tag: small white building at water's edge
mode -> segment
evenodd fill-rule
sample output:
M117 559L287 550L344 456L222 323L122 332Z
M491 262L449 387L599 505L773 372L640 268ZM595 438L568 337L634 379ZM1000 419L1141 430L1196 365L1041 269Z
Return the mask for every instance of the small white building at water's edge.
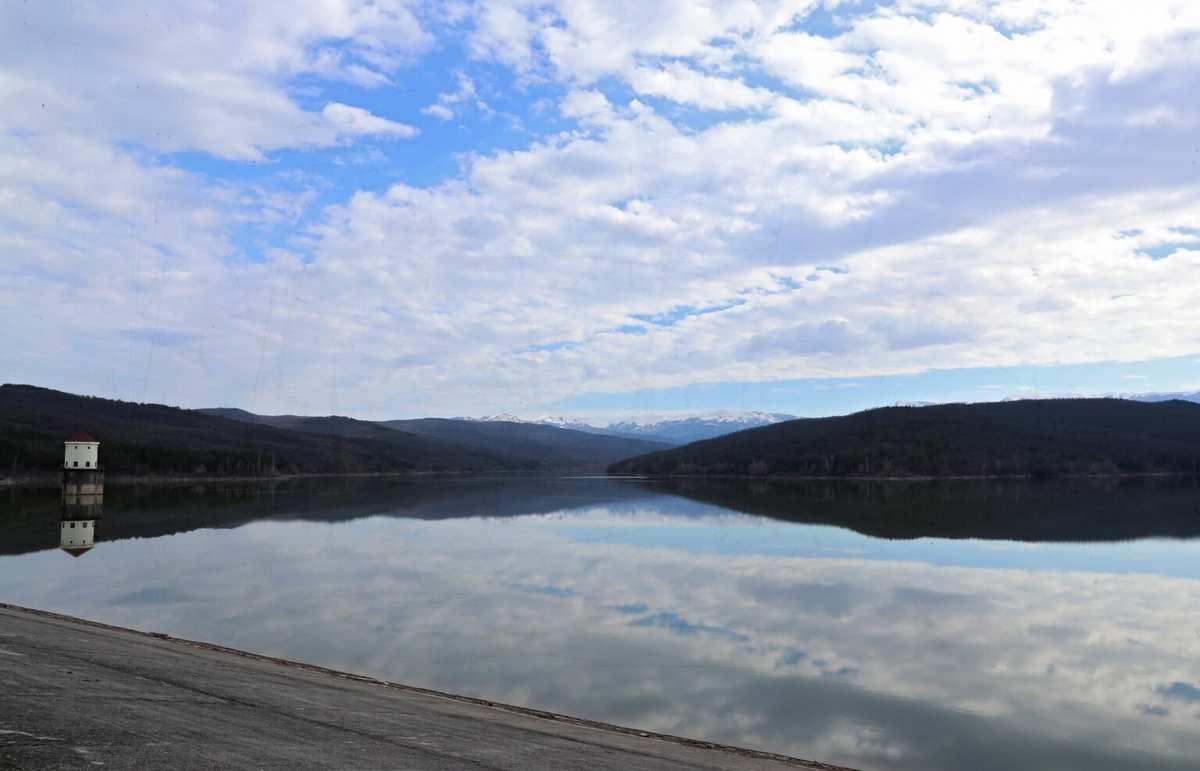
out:
M98 468L98 452L99 442L87 434L80 431L65 442L64 469L93 469Z
M98 461L99 441L80 431L65 442L63 467L63 487L62 516L60 520L60 548L75 558L95 547L95 521L100 519L103 501L103 472Z

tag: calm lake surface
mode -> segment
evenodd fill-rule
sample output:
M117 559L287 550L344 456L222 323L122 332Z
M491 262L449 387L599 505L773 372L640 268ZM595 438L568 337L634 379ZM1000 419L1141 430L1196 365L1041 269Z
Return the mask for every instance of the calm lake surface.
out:
M59 494L53 490L0 490L0 601L234 647L428 688L867 769L1196 769L1200 751L1200 494L1196 479L1034 483L792 484L633 481L601 478L496 480L458 478L186 487L107 487L95 548L76 560L58 549Z

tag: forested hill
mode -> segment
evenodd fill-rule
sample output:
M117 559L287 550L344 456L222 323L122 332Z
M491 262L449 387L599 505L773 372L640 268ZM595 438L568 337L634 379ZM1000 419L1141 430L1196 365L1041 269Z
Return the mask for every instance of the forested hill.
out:
M548 466L603 468L606 464L634 455L668 449L674 445L632 437L595 434L548 425L503 421L480 422L431 418L421 419L385 421L381 425L492 451L516 454L533 459Z
M670 448L670 444L631 437L589 433L559 426L507 421L477 421L431 418L369 422L333 417L309 417L290 415L259 415L235 408L206 408L198 411L235 420L308 433L332 433L355 436L371 436L399 432L421 435L509 458L518 458L541 470L598 469L623 458Z
M624 474L864 477L1033 475L1170 472L1192 472L1200 469L1200 404L1181 401L1146 403L1115 399L1056 399L994 403L879 408L841 417L792 421L748 430L670 450L623 460L609 466L610 473Z
M478 471L531 470L541 468L535 461L481 450L349 419L331 419L337 425L322 434L305 433L243 422L164 405L136 403L74 395L35 386L6 384L0 387L0 472L48 471L61 465L64 439L83 430L101 441L101 460L110 474L184 474L259 475L307 473L385 473L426 471Z

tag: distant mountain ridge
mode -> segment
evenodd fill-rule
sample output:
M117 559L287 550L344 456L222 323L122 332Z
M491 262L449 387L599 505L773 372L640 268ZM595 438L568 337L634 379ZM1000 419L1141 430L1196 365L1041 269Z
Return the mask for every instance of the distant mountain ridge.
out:
M0 385L0 454L11 473L51 472L61 466L64 439L84 429L102 441L101 459L110 474L138 476L221 477L273 477L281 475L441 472L536 472L598 470L623 457L665 449L671 445L643 440L597 435L553 427L501 422L474 424L434 419L393 426L341 416L265 416L234 408L194 410L76 395L30 385Z
M1200 404L1182 400L1145 402L1123 399L1060 399L878 408L840 417L791 421L748 430L612 464L611 474L849 477L971 476L1198 472L1200 468Z
M388 440L403 436L418 436L506 459L528 470L598 469L623 458L669 448L669 444L632 437L600 435L522 421L510 415L493 415L484 420L468 421L453 419L427 418L407 420L365 421L336 416L316 417L289 415L259 415L235 408L204 408L197 412L244 422L305 433Z
M535 461L509 457L424 436L408 434L348 418L313 419L324 422L320 430L296 431L263 424L252 414L237 410L240 420L230 419L228 409L223 416L158 404L145 404L70 394L36 386L9 384L0 386L0 457L11 460L13 472L50 471L61 465L64 438L84 429L101 441L101 459L110 474L205 476L273 476L279 474L405 473L427 471L507 471L537 468Z
M668 449L673 445L644 438L582 431L550 424L509 420L469 421L433 418L382 421L379 425L449 441L483 450L528 458L551 468L600 467L632 455Z
M715 438L736 432L801 419L790 414L755 411L738 411L723 410L712 413L682 418L669 418L648 423L639 423L628 421L609 424L609 429L639 436L652 437L678 444L683 444Z
M560 427L587 433L642 439L679 445L711 438L743 430L800 418L790 414L748 410L721 410L692 416L661 418L644 421L627 420L610 422L603 428L582 421L569 419L559 416L546 416L532 420L524 420L508 413L491 414L476 418L459 417L452 420L471 422L513 422Z
M1156 402L1178 400L1200 403L1200 391L1180 392L1147 392L1143 393L1125 392L1110 392L1095 394L1086 394L1067 392L1026 391L1014 393L995 401L965 402L973 404L999 403L1044 400L1087 399L1116 399L1141 402ZM895 407L922 407L949 404L957 402L913 400L915 401L897 401L887 406Z
M1182 392L1150 392L1144 393L1122 392L1114 392L1092 395L1084 395L1068 393L1051 393L1032 391L1034 392L1019 393L1010 395L1001 401L1047 400L1062 399L1095 398L1120 399L1141 402L1156 402L1178 400L1200 403L1200 391Z

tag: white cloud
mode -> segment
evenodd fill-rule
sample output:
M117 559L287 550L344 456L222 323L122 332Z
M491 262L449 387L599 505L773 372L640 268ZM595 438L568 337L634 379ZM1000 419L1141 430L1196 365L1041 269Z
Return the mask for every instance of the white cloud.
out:
M454 116L454 112L449 108L442 104L436 103L421 109L423 114L431 115L442 120L451 120Z
M735 79L709 76L677 63L670 63L656 68L638 67L631 74L631 84L636 92L643 95L658 96L674 101L707 109L725 110L763 107L773 99L771 93L765 89L754 89Z
M335 103L325 105L320 115L342 135L363 135L390 136L402 138L410 138L419 132L413 127L380 118L363 109Z
M455 116L455 110L464 104L471 106L485 114L490 116L493 112L486 102L479 98L474 81L461 72L457 74L457 88L453 91L439 93L437 102L422 109L422 113L434 116L442 120L448 120Z
M151 12L132 6L0 10L0 196L9 290L0 311L29 335L52 328L60 349L79 334L91 339L73 373L32 349L2 353L7 370L79 389L132 397L127 384L272 411L352 412L365 417L541 409L570 395L738 381L911 372L924 369L1173 357L1200 350L1192 288L1198 252L1177 245L1200 203L1194 170L1199 10L1180 3L905 2L886 7L836 4L833 29L805 28L812 2L482 2L430 11L397 3L171 7ZM421 136L420 153L459 133L473 138L443 157L462 171L411 179L404 161L377 161L380 176L335 188L316 171L345 161L315 152L364 140L415 137L419 117L482 123L495 107L520 114L535 139L499 137L501 122ZM407 69L423 53L453 51L461 43L473 59L430 65L451 84L411 97ZM88 317L63 315L44 328L32 322L65 292L109 300ZM245 161L236 172L185 173L167 155L182 152ZM383 93L370 109L307 85L314 80ZM200 336L168 365L151 343L186 333ZM301 160L284 169L275 150L293 148ZM644 335L613 332L635 324Z
M565 117L577 119L584 124L596 122L609 122L613 115L612 105L603 94L595 90L574 90L567 93L560 103L560 111Z
M331 4L258 2L253 9L232 5L181 5L147 10L139 3L7 6L0 14L0 64L6 75L0 90L0 127L12 131L72 131L95 139L136 143L155 151L197 150L232 159L253 159L272 149L331 145L339 140L339 127L301 106L287 90L287 79L306 74L345 79L362 85L382 85L401 62L432 42L405 4L396 2ZM395 130L377 123L388 136Z
M771 2L722 2L696 3L683 0L649 3L627 0L536 3L525 0L485 0L479 4L472 41L476 55L493 57L524 72L537 72L587 86L610 74L628 75L642 58L692 58L713 66L727 64L737 53L737 43L790 22L793 17L817 5L814 0L779 0Z
M1155 263L1139 257L1118 231L1159 223L1157 233L1186 223L1198 191L1180 188L1171 199L1099 189L1055 200L1056 179L1022 181L1014 193L995 183L1012 172L1002 162L899 170L863 151L813 152L809 143L790 141L798 129L782 117L685 133L645 105L614 106L599 90L571 91L560 108L594 130L589 136L566 134L525 151L475 158L466 179L426 191L397 188L386 196L363 196L334 216L323 235L321 259L355 270L343 255L373 254L395 274L396 291L420 278L425 303L407 322L420 326L433 317L442 360L456 360L438 389L457 381L465 392L489 393L496 402L555 400L579 391L675 386L698 382L910 372L941 365L997 366L1032 360L1063 362L1176 354L1197 347L1194 313L1186 297L1193 258L1185 252ZM670 327L651 324L643 337L605 335L602 331L685 307L720 307L724 311L686 314ZM1106 299L1117 292L1149 297L1161 312L1147 315L1144 304L1116 309ZM770 275L792 275L802 287L783 295L757 293L775 285ZM518 347L569 340L571 347L517 356ZM455 331L440 321L453 307L459 319L486 320L482 327L465 323ZM1035 167L1038 152L1058 152L1054 141L1023 150ZM370 223L408 234L402 248ZM808 346L788 343L795 329L812 330ZM844 274L817 270L830 262L844 266ZM821 333L831 318L845 334ZM362 227L377 235L367 244L356 233ZM863 233L873 233L886 244L865 244Z

